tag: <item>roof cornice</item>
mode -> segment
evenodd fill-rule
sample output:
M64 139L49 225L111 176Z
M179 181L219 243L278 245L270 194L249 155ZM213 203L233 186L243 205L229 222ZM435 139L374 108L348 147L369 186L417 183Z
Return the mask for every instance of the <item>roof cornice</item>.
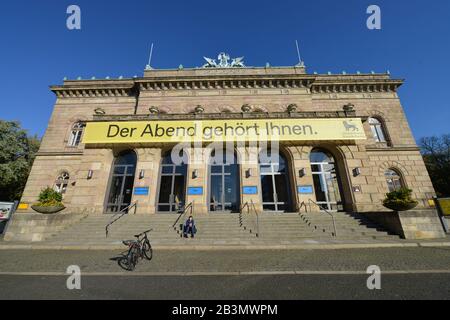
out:
M403 84L404 80L392 79L386 74L365 74L333 75L301 74L208 74L196 76L192 75L176 76L147 77L128 79L106 80L79 80L65 81L63 85L49 87L60 98L81 98L114 97L132 97L137 95L139 91L193 90L224 89L282 89L305 88L314 93L341 93L378 92L395 92Z

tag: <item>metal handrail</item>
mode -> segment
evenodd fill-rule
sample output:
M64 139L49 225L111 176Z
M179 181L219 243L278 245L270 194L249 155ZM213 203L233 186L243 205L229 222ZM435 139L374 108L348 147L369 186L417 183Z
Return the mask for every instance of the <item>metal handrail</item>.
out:
M243 215L242 217L243 209L246 208L244 207L248 205L248 202L246 203L240 207L239 216L239 222L241 227L243 227Z
M335 219L334 215L330 212L328 210L324 209L318 204L312 200L310 199L308 199L308 202L312 203L321 208L321 211L323 211L327 213L327 214L331 216L333 225L334 233L334 237L337 237L337 231ZM306 209L306 204L305 207Z
M136 201L123 209L118 213L114 215L113 216L110 221L105 227L106 237L107 239L109 232L109 227L128 213L130 209L134 207L135 209L134 214L136 213L136 209L138 201Z
M193 215L194 209L194 201L190 203L183 209L183 210L179 215L172 226L176 231L176 226L180 220L182 216L184 216L189 209L190 209L190 215Z
M251 204L255 213L256 217L256 226L257 230L256 237L259 237L260 232L259 227L259 215L257 211L254 203L252 199L251 201Z
M305 211L306 213L308 212L306 203L303 201L302 202L298 208L299 215L301 212L302 207L305 207Z
M240 222L241 226L243 226L242 221L242 215L244 208L248 207L247 208L247 214L250 214L250 211L253 209L254 212L256 217L256 234L255 232L256 237L259 237L260 232L259 223L259 215L253 200L251 200L251 203L247 202L242 206L239 214L240 218Z

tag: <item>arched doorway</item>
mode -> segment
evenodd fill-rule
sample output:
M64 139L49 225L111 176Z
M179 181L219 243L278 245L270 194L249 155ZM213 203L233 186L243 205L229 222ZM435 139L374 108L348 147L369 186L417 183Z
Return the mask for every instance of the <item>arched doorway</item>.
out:
M120 153L115 159L113 167L111 181L110 179L109 194L107 200L106 213L114 213L119 212L127 208L131 203L136 170L137 158L136 153L130 150Z
M342 187L334 156L328 151L320 149L313 149L310 156L311 167L317 204L323 209L331 211L340 211L344 210L341 194Z
M216 150L214 149L211 154L208 164L209 182L209 199L208 204L210 212L218 212L235 213L240 211L240 196L239 189L240 184L239 173L239 167L237 161L237 157L235 152L227 154L226 150L222 150L216 154Z
M180 163L174 164L171 151L169 151L162 158L160 169L160 183L158 200L157 211L163 213L176 213L185 206L187 171L187 165L184 160ZM180 154L180 159L184 159L184 156Z
M290 190L289 175L289 168L287 160L283 153L280 152L276 155L269 150L263 150L259 156L259 163L261 179L262 203L264 211L287 212L292 211L292 199Z

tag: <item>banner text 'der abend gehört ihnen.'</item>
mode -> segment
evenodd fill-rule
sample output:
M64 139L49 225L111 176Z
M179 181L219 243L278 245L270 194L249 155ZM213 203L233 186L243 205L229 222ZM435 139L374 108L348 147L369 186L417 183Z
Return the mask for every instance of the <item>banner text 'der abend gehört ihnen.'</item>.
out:
M357 140L366 139L362 122L359 118L330 118L325 119L257 119L227 120L145 121L88 122L82 142L86 144L117 143L163 143L194 142L199 141L203 142L226 141L289 141L326 140Z

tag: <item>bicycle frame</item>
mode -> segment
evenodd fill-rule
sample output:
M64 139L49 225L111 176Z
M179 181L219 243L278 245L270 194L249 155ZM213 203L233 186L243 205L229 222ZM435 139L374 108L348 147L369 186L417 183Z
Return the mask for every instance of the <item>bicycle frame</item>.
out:
M143 249L142 249L146 241L148 241L148 238L146 233L144 233L144 237L141 239L139 239L142 234L137 237L137 240L130 242L128 246L130 251L135 248L137 249L138 254L139 258L143 259L144 253Z
M146 242L150 243L147 234L152 231L154 230L152 229L149 230L135 236L136 240L132 241L129 241L128 246L129 248L128 253L130 254L133 249L136 249L139 258L143 259L145 254L143 249L144 245Z

